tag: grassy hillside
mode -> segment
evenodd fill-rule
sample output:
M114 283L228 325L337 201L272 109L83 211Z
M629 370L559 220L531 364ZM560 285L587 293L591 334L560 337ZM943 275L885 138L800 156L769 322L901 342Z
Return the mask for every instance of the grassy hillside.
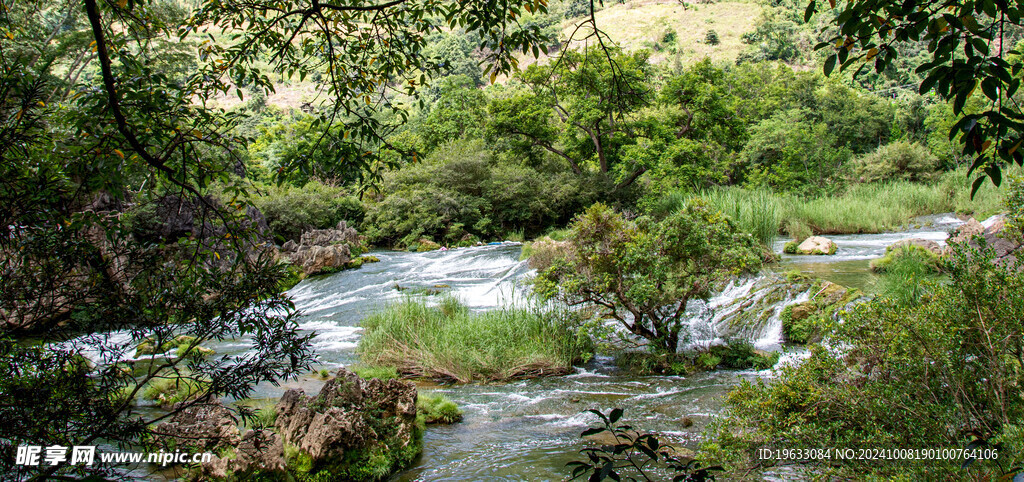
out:
M754 22L760 14L762 6L753 2L724 2L705 4L690 4L685 8L676 0L655 0L651 1L636 1L612 5L596 13L595 17L600 28L626 50L649 49L652 53L652 62L675 61L676 57L684 65L691 64L706 57L716 61L733 61L745 47L740 38L742 34L753 29ZM565 22L564 37L569 38L580 19ZM709 29L717 33L719 44L710 45L704 41Z

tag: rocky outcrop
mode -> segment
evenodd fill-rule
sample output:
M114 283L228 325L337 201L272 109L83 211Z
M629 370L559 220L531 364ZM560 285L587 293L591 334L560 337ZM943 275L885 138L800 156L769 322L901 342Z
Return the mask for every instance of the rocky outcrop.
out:
M983 238L987 247L993 250L996 263L1005 266L1015 266L1018 260L1024 253L1024 247L1021 240L1007 234L1005 216L999 215L991 218L982 223L972 218L965 224L950 234L947 243L965 243L974 248L980 247L979 239ZM948 245L944 254L952 253L952 248Z
M838 247L833 241L827 238L819 236L812 236L809 237L799 244L796 250L797 254L814 255L832 255L837 251Z
M348 227L345 221L341 221L335 229L318 229L308 231L302 234L299 244L290 240L283 245L281 249L293 265L301 268L306 275L314 275L344 268L352 259L351 247L358 246L360 242L358 234L355 229Z
M285 474L286 470L286 461L282 438L270 430L250 430L242 438L234 452L215 457L210 461L203 463L202 468L203 473L206 477L214 479L223 479L231 476L239 478L257 471L264 475L270 472Z
M415 429L417 392L413 384L392 379L385 381L378 379L364 380L344 369L340 369L335 377L327 382L316 397L306 397L302 391L291 389L284 394L276 407L277 415L275 426L285 442L294 444L315 461L341 461L349 451L366 451L371 445L385 443L393 450L415 443Z
M154 431L158 434L157 442L177 450L182 450L186 449L198 452L212 451L237 446L240 440L240 434L236 419L229 410L218 401L196 404L183 409L180 403L176 408L180 410L168 420L159 424Z
M886 248L886 252L891 252L910 246L917 246L934 254L939 255L943 254L944 248L937 242L920 238L910 238L902 240L896 242Z

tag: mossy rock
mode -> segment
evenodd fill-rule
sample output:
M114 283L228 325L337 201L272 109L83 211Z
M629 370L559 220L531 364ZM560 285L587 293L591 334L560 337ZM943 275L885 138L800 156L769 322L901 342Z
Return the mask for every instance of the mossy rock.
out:
M367 255L360 257L360 258L364 264L367 263L375 263L380 262L379 258L373 255Z
M798 249L799 243L795 241L790 241L785 243L784 247L783 252L787 254L796 254Z
M187 345L182 345L177 348L177 355L179 358L202 359L207 359L215 354L215 350L206 347L198 346L195 347L191 350L185 352Z
M135 359L147 355L156 355L165 353L172 350L193 344L197 338L185 335L179 335L178 337L164 343L158 347L155 344L155 340L150 337L145 340L136 347Z
M417 252L424 252L437 250L441 248L441 245L431 240L423 238L424 239L420 239L416 245L415 250Z

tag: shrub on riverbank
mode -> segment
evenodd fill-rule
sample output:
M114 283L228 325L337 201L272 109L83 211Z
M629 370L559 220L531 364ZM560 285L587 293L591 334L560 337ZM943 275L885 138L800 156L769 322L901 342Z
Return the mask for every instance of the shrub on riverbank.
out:
M890 478L913 480L994 479L1024 462L1018 422L1024 415L1024 399L1019 389L1024 380L1020 360L1024 330L1024 275L1014 269L995 265L992 254L959 245L949 261L949 282L925 281L916 297L898 298L884 295L853 308L830 337L831 345L842 350L813 347L811 358L798 365L783 367L777 379L743 382L728 395L727 416L714 424L702 449L704 459L724 463L730 473L740 473L751 467L770 468L774 462L756 458L758 448L829 447L842 449L963 448L976 439L1002 444L997 462L977 461L967 469L961 467L965 459L905 461L849 459L838 465L815 465L814 478Z
M567 310L513 307L475 313L454 297L444 296L435 307L424 300L410 298L391 305L363 320L364 335L358 346L362 362L368 365L393 367L405 377L422 377L465 383L473 381L496 381L568 373L574 363L587 359L592 353L592 343L582 329L583 323L578 315Z

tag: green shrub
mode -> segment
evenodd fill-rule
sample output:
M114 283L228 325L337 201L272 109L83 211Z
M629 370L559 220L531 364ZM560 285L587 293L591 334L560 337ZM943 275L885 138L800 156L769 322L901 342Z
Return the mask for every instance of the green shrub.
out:
M915 245L905 245L894 249L887 249L886 254L881 258L873 259L870 263L870 268L877 273L885 273L898 259L908 264L918 264L922 266L921 273L941 273L941 260L940 256L925 248ZM901 258L912 258L907 261Z
M1016 237L1018 240L1024 237L1024 177L1018 176L1011 176L1009 180L1007 191L1004 203L1007 209L1007 221L1006 232L1011 238Z
M720 364L728 368L737 369L748 369L752 368L760 370L770 368L778 362L780 355L776 352L768 352L756 349L749 342L736 340L732 340L725 345L719 345L711 347L709 353L715 357L721 359Z
M435 306L431 306L423 299L407 298L363 319L364 333L358 349L362 363L374 366L394 367L402 376L424 377L465 383L476 380L503 380L569 373L573 363L590 358L593 343L582 329L583 324L578 314L567 310L511 307L482 312L472 312L455 298L445 294Z
M463 140L444 144L430 154L424 161L384 175L379 194L368 203L366 217L361 230L372 244L409 248L423 238L448 246L468 246L482 239L504 239L509 233L521 231L523 237L534 236L554 226L567 222L575 212L593 201L598 185L569 171L546 165L530 167L510 162L501 162L492 158L491 151L482 141Z
M939 161L928 148L920 144L907 141L897 141L880 147L874 151L854 161L851 170L854 179L860 182L871 182L893 180L922 181L935 180L939 166Z
M418 394L417 405L418 414L422 415L424 423L429 424L450 424L462 421L463 412L457 406L457 405L445 396L440 394L424 394Z
M299 187L288 185L268 185L259 189L257 194L252 196L251 201L264 215L273 234L280 241L292 240L298 241L302 233L311 229L320 229L333 228L342 220L354 226L361 222L364 215L362 204L344 189L329 186L313 181Z
M754 457L758 449L801 446L876 449L936 447L962 448L972 441L967 427L986 427L980 436L992 442L1014 440L1000 449L998 463L978 461L965 470L962 460L929 460L896 464L889 460L850 459L816 468L815 476L840 479L960 480L966 477L984 480L999 478L1009 467L1019 467L1024 459L1017 422L1024 417L1024 401L1018 388L1024 381L1018 356L1024 337L1024 276L1013 268L994 265L992 253L958 245L951 256L948 280L924 280L919 296L904 298L883 294L852 309L828 336L831 349L813 345L808 360L781 368L777 378L742 383L728 395L726 416L713 424L701 448L704 460L723 463L730 474L764 469L763 461Z
M718 45L720 42L719 36L715 30L708 30L705 35L704 42L709 45Z
M800 243L796 241L790 241L785 243L783 251L787 254L796 254Z

